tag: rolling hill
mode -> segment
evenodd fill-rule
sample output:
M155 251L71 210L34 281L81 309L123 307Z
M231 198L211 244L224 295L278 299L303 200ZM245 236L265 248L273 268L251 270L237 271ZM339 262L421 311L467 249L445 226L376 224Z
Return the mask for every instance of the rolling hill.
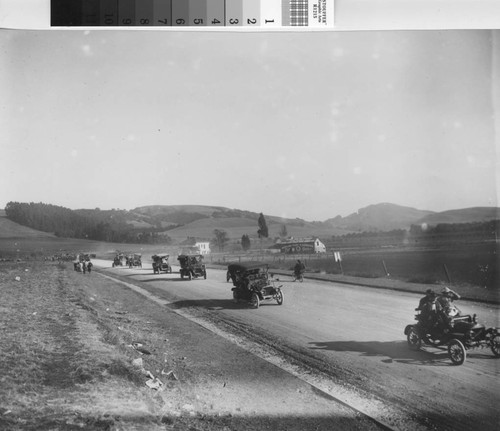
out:
M413 224L417 223L424 217L434 214L432 211L419 210L414 208L396 205L389 203L380 203L360 209L355 213L343 218L339 216L333 219L330 219L325 222L329 224L333 227L355 232L368 231L388 231L396 229L407 229Z
M429 225L463 223L483 222L493 220L500 220L500 208L490 207L474 207L470 208L460 209L454 210L450 210L438 213L429 214L418 221L419 224L426 223Z
M77 213L91 217L103 222L118 222L133 229L148 229L168 235L177 245L189 237L201 240L209 240L213 238L215 229L224 230L230 239L239 240L245 234L254 240L258 237L257 233L259 213L216 206L192 205L156 205L138 207L131 210L114 210L106 211L85 209L75 210ZM500 218L500 208L490 207L477 207L438 212L428 211L386 203L381 203L361 208L357 212L344 217L339 216L323 221L308 221L297 218L293 219L269 215L265 215L269 231L269 239L277 238L285 225L288 236L329 238L350 233L373 231L389 231L397 229L408 229L413 225L423 224L434 225L441 223L460 223L481 222ZM56 238L52 233L42 232L16 223L6 218L5 211L0 211L0 238L23 237Z
M54 234L40 231L19 224L12 221L7 218L4 210L0 210L0 238L56 238Z

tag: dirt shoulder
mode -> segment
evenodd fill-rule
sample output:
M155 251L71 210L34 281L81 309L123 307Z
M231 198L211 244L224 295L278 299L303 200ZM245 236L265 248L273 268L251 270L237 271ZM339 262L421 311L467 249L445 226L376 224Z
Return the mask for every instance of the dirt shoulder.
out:
M267 362L252 355L230 342L119 284L93 273L89 275L73 272L71 265L32 262L0 265L0 330L2 346L0 353L0 429L19 430L153 430L157 429L194 430L292 430L325 429L366 430L379 429L372 421L316 391L311 386Z

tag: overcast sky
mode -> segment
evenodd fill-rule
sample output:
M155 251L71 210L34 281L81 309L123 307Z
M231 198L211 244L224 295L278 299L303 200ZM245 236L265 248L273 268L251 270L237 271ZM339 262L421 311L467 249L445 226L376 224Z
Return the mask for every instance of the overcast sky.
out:
M145 205L198 204L222 206L309 220L322 220L339 215L345 216L371 204L386 202L433 211L499 204L498 135L500 61L499 31L416 31L301 33L188 33L105 31L1 31L0 36L0 146L0 208L10 201L50 203L71 208L130 209Z

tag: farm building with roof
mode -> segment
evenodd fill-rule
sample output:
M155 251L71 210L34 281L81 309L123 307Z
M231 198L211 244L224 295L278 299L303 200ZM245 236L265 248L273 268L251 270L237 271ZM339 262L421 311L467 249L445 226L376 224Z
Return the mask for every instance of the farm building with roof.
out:
M282 253L291 254L322 253L326 253L326 246L317 238L305 238L303 239L292 238L280 241L275 244L270 248L278 250Z

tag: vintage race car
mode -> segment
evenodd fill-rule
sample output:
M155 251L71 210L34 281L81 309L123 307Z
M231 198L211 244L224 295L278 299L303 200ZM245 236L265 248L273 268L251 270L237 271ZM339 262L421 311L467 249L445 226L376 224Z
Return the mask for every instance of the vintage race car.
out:
M172 268L168 261L169 260L169 256L168 254L164 254L156 255L156 254L152 256L152 265L154 273L155 274L159 274L160 272L171 273L172 273Z
M190 255L183 254L178 256L178 260L180 265L180 274L181 278L187 277L190 281L194 276L194 278L203 277L205 280L207 277L206 267L203 263L203 255L200 254Z
M274 279L272 274L269 274L267 265L260 262L247 262L243 263L233 263L228 266L227 274L227 278L232 280L233 286L232 290L234 302L244 301L248 303L254 308L259 308L260 302L266 300L275 300L278 305L282 305L284 300L284 296L281 289L282 285L277 286L276 283L280 279Z
M441 311L436 311L436 319L430 323L428 319L417 309L417 313L415 316L416 324L410 324L405 327L404 333L407 337L407 341L410 348L414 350L420 349L423 344L436 347L441 346L447 346L448 356L454 365L460 365L464 363L466 359L466 351L473 348L482 347L489 347L496 358L500 357L500 328L486 328L484 325L477 323L476 316L464 315L455 307L457 313L453 316L440 315Z

